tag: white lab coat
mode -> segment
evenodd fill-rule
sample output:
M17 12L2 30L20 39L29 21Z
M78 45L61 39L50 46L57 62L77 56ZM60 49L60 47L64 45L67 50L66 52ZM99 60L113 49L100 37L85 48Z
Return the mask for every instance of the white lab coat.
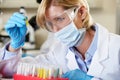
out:
M98 24L97 23L98 29L98 40L97 49L94 55L89 69L87 73L88 74L95 77L91 80L120 80L120 49L120 36L113 34L109 33L105 28ZM52 46L50 51L46 54L37 56L35 59L31 58L25 58L21 61L26 62L24 61L28 62L37 63L37 64L46 63L56 65L60 67L62 67L63 71L66 72L70 70L75 70L73 69L79 68L75 59L75 57L74 53L70 51L70 49L63 44L59 43L61 42L56 41L53 46ZM14 62L19 60L19 58L18 58L14 58L10 60ZM10 68L10 64L8 65L5 66L9 66L4 68L4 70L7 70L5 69ZM11 65L14 67L15 64L12 63ZM1 63L0 61L0 67L2 64ZM6 63L7 64L7 60Z

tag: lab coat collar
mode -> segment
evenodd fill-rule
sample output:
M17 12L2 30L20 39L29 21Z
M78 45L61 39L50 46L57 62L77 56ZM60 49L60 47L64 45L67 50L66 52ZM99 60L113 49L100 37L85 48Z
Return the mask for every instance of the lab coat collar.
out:
M106 60L107 60L109 55L108 54L108 48L109 44L108 46L109 36L108 38L109 33L108 30L101 26L102 25L96 24L98 27L98 42L97 49L94 55L89 69L88 74L94 76L100 77L100 75L102 72L104 68L104 66L102 66L102 62Z
M67 62L67 66L69 69L70 70L79 69L78 65L75 58L75 54L69 49L68 48L68 52L66 56Z

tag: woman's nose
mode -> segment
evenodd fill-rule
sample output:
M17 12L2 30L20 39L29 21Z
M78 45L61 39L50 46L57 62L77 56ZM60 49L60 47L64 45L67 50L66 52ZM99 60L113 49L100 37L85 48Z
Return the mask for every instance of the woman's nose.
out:
M59 30L59 28L57 26L53 25L53 32L58 32Z

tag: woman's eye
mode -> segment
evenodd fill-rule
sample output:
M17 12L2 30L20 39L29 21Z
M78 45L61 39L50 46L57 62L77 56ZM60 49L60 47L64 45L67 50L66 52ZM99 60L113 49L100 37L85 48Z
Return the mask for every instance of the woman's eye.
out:
M64 20L66 18L62 17L64 18L56 18L56 22L60 22Z

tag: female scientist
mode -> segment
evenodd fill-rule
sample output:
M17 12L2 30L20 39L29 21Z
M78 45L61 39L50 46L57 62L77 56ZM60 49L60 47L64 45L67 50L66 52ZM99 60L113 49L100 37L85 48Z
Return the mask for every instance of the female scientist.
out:
M89 12L89 8L87 3L86 0L42 0L42 1L38 9L37 17L37 21L38 25L54 33L56 40L53 45L51 49L48 53L44 55L40 55L30 61L39 64L43 63L47 63L60 66L63 70L64 72L63 77L66 77L72 80L119 80L120 72L120 45L119 40L120 42L120 36L110 33L109 32L106 28L102 27L101 25L94 22L93 21L91 16ZM1 50L0 55L1 59L0 66L1 72L3 76L10 76L15 72L15 68L18 62L20 61L21 47L24 43L26 31L25 20L24 22L25 17L22 15L18 13L14 13L12 17L9 20L5 27L5 28L9 35L12 41L8 44L2 49Z

